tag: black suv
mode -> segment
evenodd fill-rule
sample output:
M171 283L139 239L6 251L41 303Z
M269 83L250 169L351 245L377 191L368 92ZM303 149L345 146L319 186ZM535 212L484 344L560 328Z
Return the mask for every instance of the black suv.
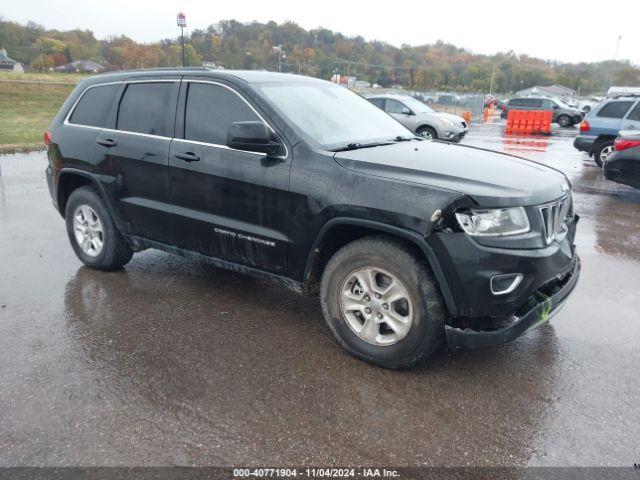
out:
M387 114L346 88L318 79L276 73L185 69L127 72L98 76L82 81L67 100L45 134L49 160L46 175L54 204L66 221L69 240L81 262L106 271L124 266L135 252L151 247L207 261L221 267L279 279L287 286L305 294L319 294L324 317L340 343L356 357L390 368L409 367L430 354L445 338L452 347L479 347L507 342L536 327L556 311L577 283L580 265L573 243L578 218L573 212L570 185L563 173L539 164L504 154L420 139Z

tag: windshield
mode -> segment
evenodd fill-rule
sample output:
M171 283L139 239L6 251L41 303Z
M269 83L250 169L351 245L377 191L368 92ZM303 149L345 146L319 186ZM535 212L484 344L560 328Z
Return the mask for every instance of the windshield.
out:
M297 127L305 136L325 149L339 148L349 144L365 144L388 141L397 137L415 137L413 133L390 116L368 101L344 87L328 83L312 83L265 84L255 86L284 117Z
M425 104L418 100L408 96L403 96L400 100L409 108L415 113L432 113L435 111L429 107Z

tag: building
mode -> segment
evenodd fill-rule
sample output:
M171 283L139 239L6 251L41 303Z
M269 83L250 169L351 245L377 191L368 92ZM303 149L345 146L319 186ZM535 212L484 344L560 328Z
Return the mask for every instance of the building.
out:
M55 68L54 67L54 71L59 72L65 72L69 73L73 72L92 73L96 73L104 71L105 67L101 64L90 60L78 60Z
M557 85L545 86L536 86L532 87L516 92L516 95L520 97L538 96L549 97L565 97L567 96L572 97L577 95L577 92L574 90L564 86L555 84Z
M6 50L2 48L0 51L0 70L17 72L18 73L23 73L24 71L22 64L8 57Z

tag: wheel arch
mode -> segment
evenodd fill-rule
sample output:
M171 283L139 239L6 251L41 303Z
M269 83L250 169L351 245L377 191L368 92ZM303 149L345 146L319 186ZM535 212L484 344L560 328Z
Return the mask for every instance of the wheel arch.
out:
M451 316L457 316L457 307L445 276L436 255L421 235L415 232L398 227L370 220L347 218L335 218L328 221L319 232L308 255L304 271L303 280L307 294L317 293L320 280L325 267L333 254L345 245L355 240L366 236L383 234L400 240L416 251L424 258L434 274L447 308Z
M591 145L589 154L591 155L596 152L596 151L600 146L603 142L610 141L614 141L617 137L616 135L610 134L600 134Z
M115 211L103 186L99 180L92 174L83 170L72 168L63 168L58 179L56 193L57 206L60 214L65 218L66 205L69 198L73 191L84 186L93 186L104 201L105 205L119 229L120 227L119 218Z

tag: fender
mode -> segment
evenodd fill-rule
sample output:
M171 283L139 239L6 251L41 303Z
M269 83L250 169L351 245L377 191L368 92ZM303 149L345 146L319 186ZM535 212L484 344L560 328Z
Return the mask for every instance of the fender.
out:
M453 317L457 316L457 308L446 278L441 267L436 255L425 240L425 236L413 231L371 220L360 219L344 217L337 217L326 222L320 230L313 243L305 265L304 275L305 283L309 279L313 265L316 251L322 243L328 232L332 228L339 225L359 226L375 230L405 239L413 244L420 249L426 258L439 286L449 313Z
M60 205L60 196L59 187L62 178L65 174L69 175L70 174L82 176L88 179L97 187L98 191L111 215L118 229L122 232L122 223L118 214L114 208L104 187L104 186L95 175L87 171L71 167L63 167L60 171L56 185L56 192L55 192L58 205ZM60 211L60 212L64 217L64 212Z

